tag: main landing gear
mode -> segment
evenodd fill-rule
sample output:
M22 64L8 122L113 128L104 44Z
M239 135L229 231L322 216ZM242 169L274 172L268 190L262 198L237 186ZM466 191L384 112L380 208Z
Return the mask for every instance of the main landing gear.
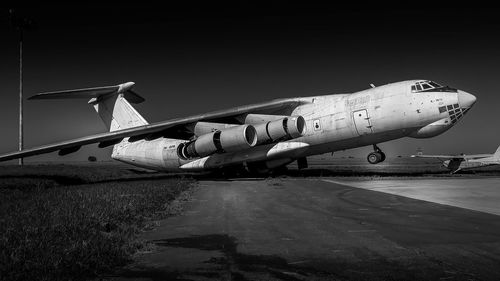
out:
M367 159L370 164L376 164L384 161L386 158L385 154L381 150L375 143L373 146L373 148L375 151L368 154Z

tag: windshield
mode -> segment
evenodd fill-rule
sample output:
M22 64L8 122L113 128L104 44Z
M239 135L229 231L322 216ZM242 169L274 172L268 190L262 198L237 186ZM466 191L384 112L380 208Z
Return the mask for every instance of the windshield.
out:
M447 86L443 86L435 82L426 80L428 81L419 81L415 83L415 84L411 86L411 92L415 93L420 92L434 91L445 92L456 92L456 89L451 88Z
M412 92L416 92L423 91L440 88L442 88L444 87L435 82L431 81L419 81L421 82L416 82L414 86L413 84L411 87Z

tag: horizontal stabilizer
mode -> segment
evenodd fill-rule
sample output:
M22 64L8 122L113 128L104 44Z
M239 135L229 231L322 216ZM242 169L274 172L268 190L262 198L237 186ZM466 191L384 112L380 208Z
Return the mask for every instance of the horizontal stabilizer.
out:
M110 86L89 88L69 90L40 93L28 98L30 100L53 99L98 99L105 96L117 94L124 94L124 96L129 102L134 103L140 103L146 100L132 90L132 87L136 84L133 82L129 82L118 85Z

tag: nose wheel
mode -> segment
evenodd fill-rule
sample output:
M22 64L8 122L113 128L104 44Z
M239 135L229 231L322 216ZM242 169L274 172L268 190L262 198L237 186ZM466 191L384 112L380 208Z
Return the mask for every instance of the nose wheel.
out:
M382 162L386 159L385 153L381 151L381 150L377 145L373 145L373 147L375 151L368 154L367 159L370 164L376 164Z

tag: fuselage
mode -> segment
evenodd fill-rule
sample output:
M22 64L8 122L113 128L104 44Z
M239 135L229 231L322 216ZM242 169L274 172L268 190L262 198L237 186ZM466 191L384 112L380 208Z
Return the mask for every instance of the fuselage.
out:
M459 171L462 170L467 170L484 167L496 165L500 165L500 160L492 155L493 156L476 159L465 159L460 161L454 160L447 160L443 162L443 165L454 173Z
M450 129L470 108L476 100L474 96L463 91L446 87L442 87L430 81L420 80L410 80L372 88L350 94L337 94L287 99L297 101L300 105L295 108L291 115L302 116L306 122L306 132L301 137L282 142L256 146L245 150L228 153L218 153L198 159L182 159L178 154L178 148L185 140L162 138L149 141L145 140L132 143L122 143L114 147L112 158L134 165L152 169L170 171L214 169L260 162L271 168L287 164L296 159L313 155L376 144L404 137L427 138L436 136Z

